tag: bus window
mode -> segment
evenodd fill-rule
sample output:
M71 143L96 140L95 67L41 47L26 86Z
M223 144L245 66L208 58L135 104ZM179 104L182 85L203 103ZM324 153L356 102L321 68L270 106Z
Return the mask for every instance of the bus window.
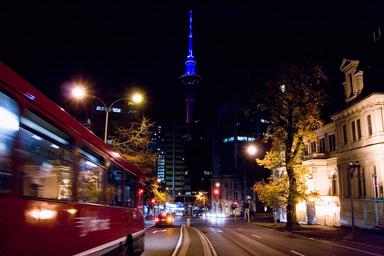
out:
M84 151L81 151L82 156L80 160L79 185L78 198L79 201L85 203L96 203L100 204L104 202L103 189L103 173L104 169L100 166L95 163L95 157L90 157L87 154L87 158L83 157Z
M124 205L125 207L134 208L135 204L136 183L136 179L135 176L129 173L126 173L125 179L124 190Z
M122 172L120 169L113 165L111 165L108 171L108 182L106 194L107 199L107 203L112 206L122 206L122 188L121 190L122 184Z
M29 112L28 115L33 117L34 122L30 119L25 117L21 117L20 138L20 147L19 151L22 159L23 185L23 195L27 196L50 199L67 200L71 200L71 190L73 173L72 162L72 154L62 143L69 145L68 137L63 138L52 129L48 130L51 126L35 115Z
M0 91L0 193L5 193L9 192L9 181L11 177L12 173L11 169L12 167L11 154L12 145L15 140L16 135L19 128L19 109L16 102Z

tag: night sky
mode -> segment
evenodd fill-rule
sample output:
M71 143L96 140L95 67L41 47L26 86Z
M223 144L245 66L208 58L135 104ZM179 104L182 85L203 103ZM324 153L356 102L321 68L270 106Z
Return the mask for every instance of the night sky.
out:
M383 24L384 3L363 1L356 5L346 1L345 5L322 1L290 2L281 3L269 1L221 1L206 3L194 2L187 4L182 1L166 4L159 1L76 1L49 1L45 3L40 1L16 2L1 5L0 12L1 35L0 40L0 59L60 105L67 104L63 95L66 82L80 78L90 82L95 94L109 103L131 88L140 88L146 92L148 101L147 112L153 119L184 119L184 88L177 78L184 73L184 62L187 54L188 10L192 5L194 24L194 54L197 60L197 67L202 79L198 91L200 109L208 109L202 119L211 119L222 104L229 100L244 100L269 79L280 64L295 58L310 58L323 65L340 91L342 74L337 71L343 57L363 56L372 44L372 31Z

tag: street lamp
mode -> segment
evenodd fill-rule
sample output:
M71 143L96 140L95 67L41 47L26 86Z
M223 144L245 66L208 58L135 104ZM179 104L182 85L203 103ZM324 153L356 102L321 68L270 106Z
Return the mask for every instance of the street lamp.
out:
M358 171L360 167L360 163L358 161L352 162L354 161L350 161L349 163L349 167L350 185L350 195L351 213L351 221L352 235L352 239L356 238L355 237L354 216L354 212L353 199L353 180L354 174L356 170Z
M257 147L253 144L249 144L246 148L246 150L247 154L251 157L255 156L255 155L257 152ZM244 190L244 202L246 199L246 195L247 191L246 186L246 171L244 167L243 169L243 174Z
M73 87L71 93L73 98L77 99L81 99L85 97L89 96L99 101L103 106L105 113L105 119L104 138L104 142L107 143L108 131L109 112L111 111L114 104L120 101L128 100L128 101L133 103L136 104L140 104L143 100L143 95L139 93L135 93L130 97L128 97L120 98L114 101L108 106L106 104L103 100L96 96L92 95L87 95L86 89L82 86L77 86Z
M250 206L251 208L250 201L247 200L251 197L248 198L247 194L246 179L246 169L244 166L243 170L244 192L244 202L243 206L249 205L248 206L248 208L244 209L243 208L244 214L244 219L246 219L246 216L247 214L248 222L250 222ZM253 157L256 155L257 151L257 147L253 144L249 144L246 148L246 153L247 151L248 156Z

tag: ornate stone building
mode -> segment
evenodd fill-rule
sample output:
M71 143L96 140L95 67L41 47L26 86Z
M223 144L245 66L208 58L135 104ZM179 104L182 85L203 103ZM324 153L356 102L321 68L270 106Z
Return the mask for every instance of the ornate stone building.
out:
M364 86L363 71L358 69L360 61L344 59L341 64L340 69L345 75L344 87L346 108L331 116L332 121L316 131L318 141L309 141L306 148L304 165L310 168L311 176L308 183L308 189L319 192L320 198L306 204L298 212L314 212L313 217L306 216L304 221L326 225L338 225L351 226L351 193L353 198L355 226L366 228L371 228L384 225L383 211L384 207L383 189L384 173L384 93L375 92L368 94L363 93ZM350 176L351 169L349 163L357 161L361 164L359 168L355 168L352 175Z

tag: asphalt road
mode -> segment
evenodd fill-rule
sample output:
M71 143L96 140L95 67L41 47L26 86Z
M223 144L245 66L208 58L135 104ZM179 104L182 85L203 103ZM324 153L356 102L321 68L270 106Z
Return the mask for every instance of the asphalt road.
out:
M154 227L146 230L145 237L145 252L141 255L148 256L167 256L171 255L178 241L180 234L180 227L170 227L164 228L160 227L158 228Z
M252 224L237 222L231 220L213 221L205 220L207 221L200 220L193 223L194 227L198 228L207 235L213 246L218 256L243 255L269 255L278 256L282 255L317 256L332 255L330 256L343 255L360 256L369 255L373 256L384 255L384 251L381 249L367 246L355 243L343 242L333 242L321 240L304 238L297 235L286 232L280 232L272 229L264 228Z
M154 226L147 229L145 233L145 250L142 256L167 256L171 255L176 246L180 236L180 229L181 225L185 223L185 220L180 217L175 217L175 225L172 227L156 227Z
M245 223L239 220L235 221L232 219L216 218L218 219L192 220L192 227L196 228L201 231L207 236L218 256L264 255L279 256L285 255L302 256L335 256L339 255L358 256L375 256L384 255L384 249L351 242L343 241L343 242L319 240L311 238L307 238L288 232L282 232L271 229L260 227L252 223ZM180 234L180 227L183 221L179 220L174 227L154 227L147 229L145 240L145 256L171 256L177 244ZM195 248L189 248L187 255L193 255L196 247L200 242L200 238L195 238L190 230L191 245ZM195 240L194 244L191 240Z

